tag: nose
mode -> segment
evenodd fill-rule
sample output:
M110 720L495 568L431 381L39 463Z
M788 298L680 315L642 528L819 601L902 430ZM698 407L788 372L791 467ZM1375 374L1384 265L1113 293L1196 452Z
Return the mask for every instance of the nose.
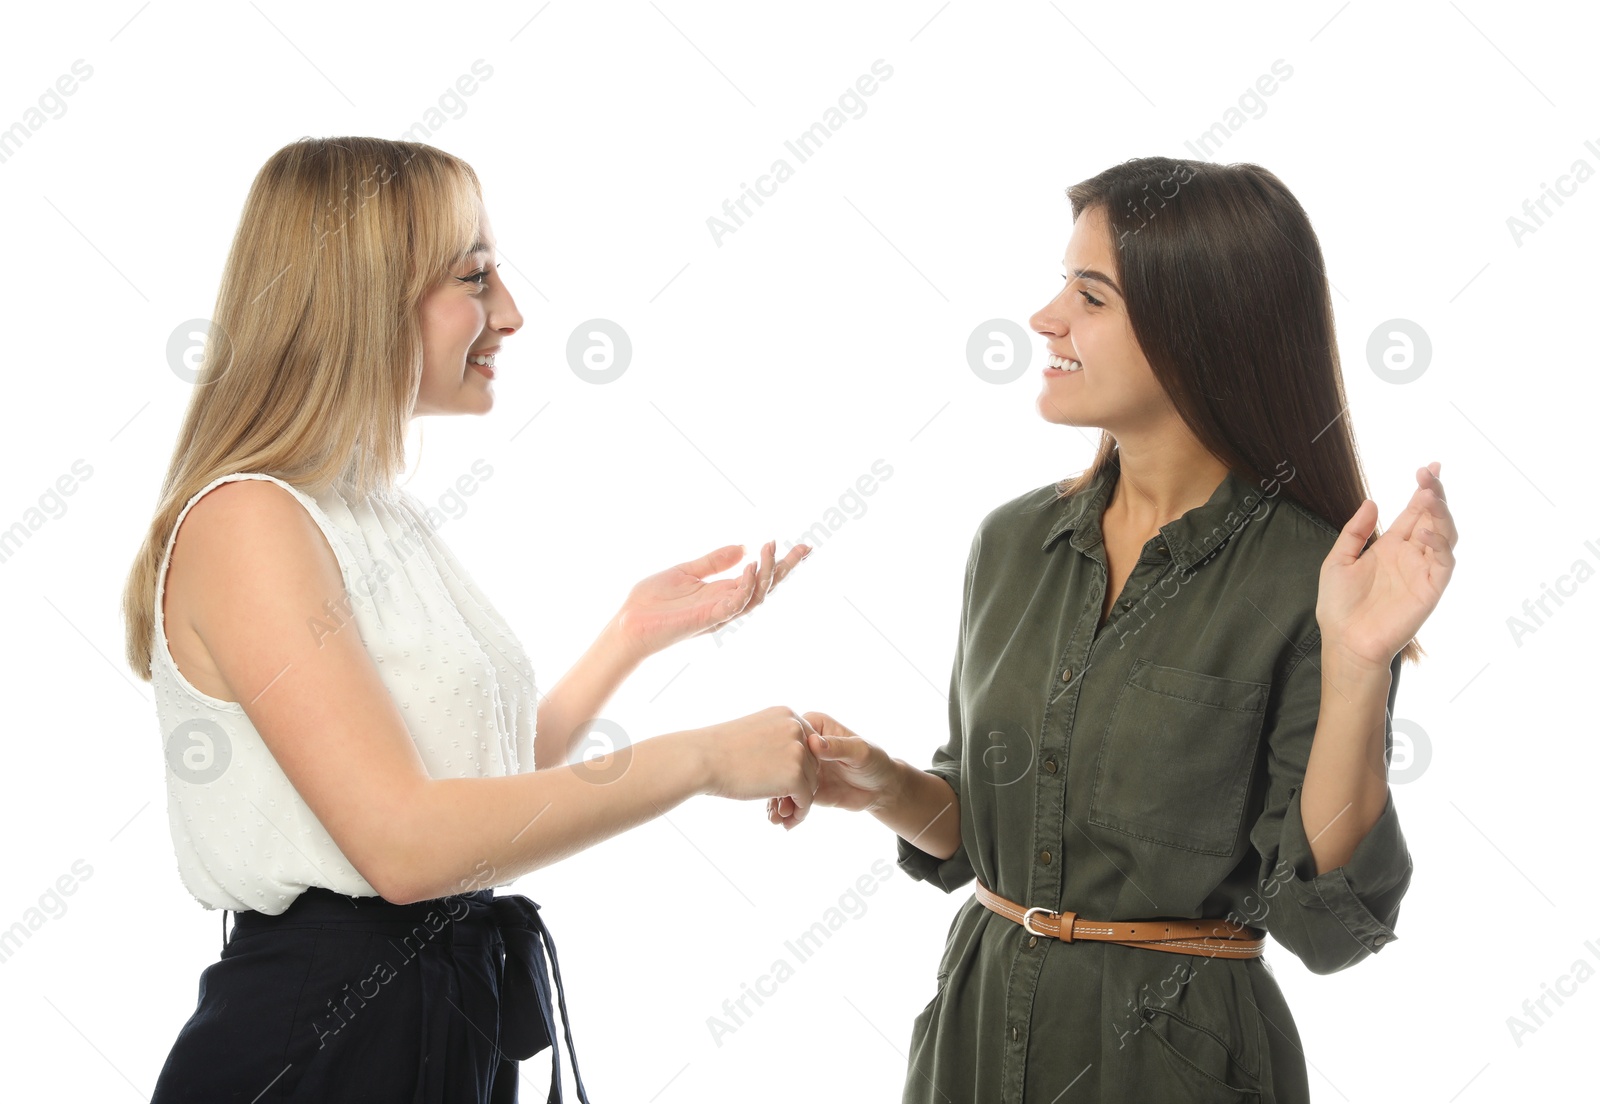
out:
M497 276L494 280L498 293L491 302L487 314L487 323L488 327L503 336L510 336L523 326L524 321L509 290Z
M1060 337L1066 329L1063 313L1056 309L1060 299L1059 295L1032 315L1030 319L1030 326L1035 332L1052 337Z
M1049 333L1049 326L1045 308L1034 313L1030 319L1030 328L1038 333L1045 334Z

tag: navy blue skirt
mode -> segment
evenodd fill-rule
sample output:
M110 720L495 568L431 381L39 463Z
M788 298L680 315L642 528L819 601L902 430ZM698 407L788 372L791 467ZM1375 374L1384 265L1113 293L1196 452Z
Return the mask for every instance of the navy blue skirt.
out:
M349 897L313 886L279 916L239 911L218 961L201 972L197 1008L181 1030L156 1083L151 1104L236 1101L251 1104L314 1100L502 1104L518 1101L518 1062L552 1047L550 1102L563 1101L546 951L547 946L579 1102L589 1104L578 1070L555 947L533 901L522 895L495 896L492 888L400 906L375 897Z

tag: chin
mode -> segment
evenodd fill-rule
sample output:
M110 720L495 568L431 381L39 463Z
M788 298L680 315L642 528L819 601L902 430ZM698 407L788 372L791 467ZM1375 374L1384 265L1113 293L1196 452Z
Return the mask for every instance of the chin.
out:
M481 415L489 412L493 406L493 393L471 394L464 390L453 399L434 411L442 415Z
M1075 412L1064 409L1060 403L1052 403L1047 395L1041 394L1036 401L1036 409L1040 417L1047 422L1060 425L1087 426L1093 424L1079 416L1075 416Z

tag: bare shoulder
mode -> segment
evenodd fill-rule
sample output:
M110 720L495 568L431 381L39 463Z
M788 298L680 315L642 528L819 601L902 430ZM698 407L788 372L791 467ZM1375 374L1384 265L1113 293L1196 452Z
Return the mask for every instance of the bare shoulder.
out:
M285 775L355 868L381 893L390 892L394 829L429 779L403 717L351 617L330 616L329 609L350 609L339 561L317 521L295 494L269 480L245 479L220 484L191 506L174 549L175 578L204 660L230 694L218 695L238 704Z
M267 479L245 478L231 480L215 486L192 505L185 518L181 533L189 534L195 531L227 538L230 532L267 539L288 529L292 543L292 531L299 530L323 540L317 524L297 497L279 484Z
M267 653L293 641L274 641L263 636L288 623L281 613L287 608L318 610L328 598L341 599L346 591L337 559L315 520L293 494L268 479L238 479L219 484L196 501L183 518L168 566L163 615L170 647L179 670L197 689L223 700L240 701L212 650L222 640L237 638L244 626L254 626L257 640Z

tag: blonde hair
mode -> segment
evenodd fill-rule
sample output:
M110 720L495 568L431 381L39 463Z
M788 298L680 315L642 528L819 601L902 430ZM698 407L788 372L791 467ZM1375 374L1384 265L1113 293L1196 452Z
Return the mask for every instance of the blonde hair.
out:
M405 436L421 380L423 353L419 308L423 296L467 256L477 237L480 182L466 162L424 143L366 137L307 138L286 145L265 161L250 188L222 275L202 364L147 533L133 564L123 595L127 660L139 678L150 679L158 570L178 516L192 496L220 476L246 471L270 473L311 493L340 482L362 494L391 489L405 466Z

